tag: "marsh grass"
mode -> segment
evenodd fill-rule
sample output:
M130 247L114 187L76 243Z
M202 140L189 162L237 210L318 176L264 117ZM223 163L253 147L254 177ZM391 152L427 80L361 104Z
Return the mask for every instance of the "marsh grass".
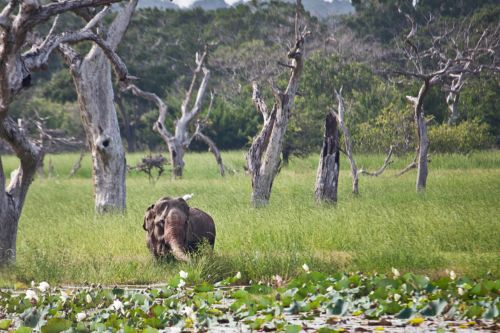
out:
M393 266L400 270L439 275L447 269L474 277L489 275L500 277L500 155L498 151L476 153L469 155L437 155L432 157L427 191L423 194L415 194L415 170L401 177L393 176L411 160L412 156L397 159L383 175L377 178L362 177L360 181L360 197L351 196L347 161L341 160L339 201L336 206L316 205L313 196L317 156L292 160L289 166L283 169L275 181L270 206L257 210L250 207L250 178L244 174L244 152L223 153L226 165L235 172L221 179L212 155L195 153L186 155L185 178L173 181L166 174L154 184L149 183L146 175L133 172L127 178L127 211L125 215L95 216L93 206L90 157L86 156L81 170L70 180L67 175L78 155L68 154L51 156L57 175L51 179L35 181L30 190L19 227L17 263L0 273L0 285L28 284L31 280L73 284L92 282L108 284L136 283L140 284L166 281L182 269L190 272L190 279L214 281L241 271L245 280L266 280L276 273L285 278L296 275L304 262L312 269L326 272L347 271L389 271ZM161 196L173 195L195 194L190 204L209 212L216 220L217 238L214 253L205 252L196 256L192 263L154 262L146 247L142 221L145 208ZM377 169L385 157L380 155L363 155L358 157L357 165L369 169ZM14 157L3 157L4 167L8 171L16 166ZM134 165L144 154L132 154L127 157L128 164Z

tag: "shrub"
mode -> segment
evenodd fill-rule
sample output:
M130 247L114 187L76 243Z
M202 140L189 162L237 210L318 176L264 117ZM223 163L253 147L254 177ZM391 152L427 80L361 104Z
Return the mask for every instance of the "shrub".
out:
M431 149L434 152L459 153L468 153L473 150L486 149L491 148L494 143L494 139L489 130L489 126L475 119L462 122L455 126L443 124L429 128L429 137Z

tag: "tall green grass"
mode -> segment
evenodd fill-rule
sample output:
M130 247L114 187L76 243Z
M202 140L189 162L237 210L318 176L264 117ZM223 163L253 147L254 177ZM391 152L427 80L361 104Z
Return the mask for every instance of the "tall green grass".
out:
M415 193L415 171L396 178L396 172L412 160L411 156L398 158L381 177L362 177L360 181L360 197L354 197L350 192L351 185L347 162L341 161L339 201L336 206L316 205L313 195L318 156L292 160L289 166L282 169L274 184L270 205L262 209L250 208L250 178L243 172L244 152L224 152L223 158L230 171L227 177L221 179L213 157L207 153L193 153L186 156L185 177L180 180L171 180L167 174L153 184L149 183L146 175L132 172L127 177L127 211L125 215L95 216L93 205L90 157L86 156L81 170L70 180L67 175L78 155L66 154L51 156L56 176L51 179L36 179L30 190L19 226L17 263L0 273L0 285L45 280L54 283L80 284L84 282L115 283L148 283L165 281L181 269L189 271L192 279L216 280L239 271L248 280L268 279L276 273L286 278L295 275L306 262L311 269L328 272L343 271L387 271L396 266L401 271L423 272L433 275L444 274L446 269L476 277L488 274L500 277L500 151L475 153L470 155L437 155L432 157L427 191L422 194ZM190 263L154 262L146 247L142 221L146 207L160 197L182 195L188 193L195 194L190 204L209 212L216 220L217 234L215 253L200 255ZM368 169L377 169L385 157L380 155L359 155L357 164ZM9 171L17 165L14 157L3 157L4 168ZM133 166L144 154L132 154L127 157L128 163Z

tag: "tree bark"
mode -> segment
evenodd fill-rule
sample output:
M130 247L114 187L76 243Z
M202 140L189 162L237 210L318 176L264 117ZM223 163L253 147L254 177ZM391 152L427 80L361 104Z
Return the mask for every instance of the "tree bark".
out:
M339 125L343 132L346 150L346 154L350 163L350 167L352 179L352 193L356 195L359 194L359 174L355 162L352 150L352 146L349 129L345 123L344 117L345 113L345 107L343 99L340 92L335 91L336 96L338 100L338 113L333 112L333 113L337 119Z
M328 113L325 120L325 132L323 144L320 156L319 166L317 171L315 195L317 202L325 201L331 203L337 203L339 168L339 159L340 155L339 150L339 137L337 120L333 114Z
M14 170L11 174L10 184L5 188L6 181L2 163L0 156L0 267L14 261L16 257L16 244L18 225L19 220L28 190L34 178L41 156L40 149L27 139L14 121L10 117L6 117L0 124L0 138L4 139L14 150L21 163L18 169Z
M111 211L120 212L125 210L126 191L125 186L126 163L115 110L110 64L107 58L100 49L94 48L85 58L80 67L72 69L72 74L78 97L81 116L92 158L95 204L96 211L102 213Z
M264 124L262 129L258 136L254 139L247 155L247 165L248 169L252 174L252 203L255 208L268 205L274 179L278 172L281 162L280 158L283 146L284 138L293 106L299 83L303 68L303 58L305 37L310 33L305 30L299 31L300 19L300 12L302 9L301 1L297 0L295 23L295 47L287 54L292 63L286 66L290 68L290 76L286 90L283 92L276 87L272 86L275 101L271 112L268 112L267 106L260 93L257 83L253 82L253 94L252 99L258 112L262 114L264 118Z
M114 95L112 81L111 64L106 53L99 46L94 45L87 55L80 61L78 57L68 57L72 75L78 97L81 117L92 159L95 205L95 209L97 213L118 212L124 212L126 205L126 188L125 184L126 170L125 152L122 143L114 100ZM137 4L137 0L131 0L118 14L109 28L106 41L112 52L116 49L124 34Z
M420 89L417 97L407 96L407 100L413 104L415 112L414 116L416 127L419 144L417 150L417 170L416 189L418 193L425 190L428 173L428 161L429 141L427 131L427 127L425 119L423 106L424 100L427 95L430 88L438 79L425 79Z

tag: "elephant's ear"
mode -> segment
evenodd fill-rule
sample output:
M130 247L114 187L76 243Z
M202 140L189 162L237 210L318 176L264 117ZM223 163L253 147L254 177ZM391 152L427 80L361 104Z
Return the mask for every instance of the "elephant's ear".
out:
M154 206L156 205L152 204L147 209L144 217L143 228L146 231L150 230L154 221L155 215Z

